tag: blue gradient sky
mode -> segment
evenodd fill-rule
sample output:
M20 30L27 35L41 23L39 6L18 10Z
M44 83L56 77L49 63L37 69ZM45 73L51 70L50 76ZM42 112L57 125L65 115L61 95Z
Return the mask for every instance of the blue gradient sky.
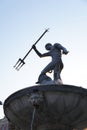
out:
M4 101L9 95L20 89L30 86L34 85L37 80L38 76L43 68L50 60L50 58L45 58L41 59L36 55L34 51L32 51L25 61L26 63L20 71L16 71L13 67L19 57L23 58L24 56L34 43L44 31L46 28L50 28L50 29L37 45L37 47L43 54L45 51L44 47L46 43L50 42L52 43L59 42L69 50L69 54L67 56L63 56L64 68L61 75L63 80L64 84L68 84L80 86L87 88L87 53L87 4L86 0L0 0L0 55L0 61L1 59L0 66L0 100ZM3 116L3 109L0 105L0 118L4 117Z

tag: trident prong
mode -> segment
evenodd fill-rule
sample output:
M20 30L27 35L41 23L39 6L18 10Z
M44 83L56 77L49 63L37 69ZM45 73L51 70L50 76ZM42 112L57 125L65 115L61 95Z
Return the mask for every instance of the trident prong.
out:
M14 64L14 68L18 71L25 63L23 59L19 58L19 59L15 65Z

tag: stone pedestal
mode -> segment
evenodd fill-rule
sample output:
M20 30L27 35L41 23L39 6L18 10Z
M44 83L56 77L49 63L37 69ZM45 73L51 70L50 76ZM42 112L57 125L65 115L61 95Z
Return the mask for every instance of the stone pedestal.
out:
M39 85L26 88L18 91L14 93L7 98L4 103L4 112L9 121L10 121L19 128L23 130L71 130L69 129L73 130L77 129L78 130L87 128L87 90L80 87L78 87L70 85L61 85L51 84L49 85Z

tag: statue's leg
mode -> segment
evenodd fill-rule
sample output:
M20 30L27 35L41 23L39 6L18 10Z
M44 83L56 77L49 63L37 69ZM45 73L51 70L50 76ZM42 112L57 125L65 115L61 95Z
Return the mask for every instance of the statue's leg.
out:
M55 66L54 71L54 80L56 80L61 79L60 74L60 69L59 64Z
M59 63L57 63L54 69L54 81L58 84L62 84L61 76L60 75L63 68L63 64L61 60Z
M51 80L51 78L47 76L46 75L47 71L48 73L49 71L54 69L55 65L53 62L50 62L41 72L38 78L38 81L35 83L38 83L43 79L47 77Z
M41 72L41 76L43 74L47 74L45 73L49 72L54 69L55 65L55 63L54 62L50 62Z

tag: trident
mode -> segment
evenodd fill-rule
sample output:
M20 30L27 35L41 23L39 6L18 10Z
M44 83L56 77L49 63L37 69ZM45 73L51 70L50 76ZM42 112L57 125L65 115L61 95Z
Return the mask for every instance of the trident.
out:
M31 46L31 48L26 54L23 59L19 58L15 65L14 66L14 67L17 71L21 69L20 68L26 63L24 61L25 59L31 51L33 48ZM43 33L33 45L36 45L39 41L45 34L47 32L48 32L49 29L46 29Z

